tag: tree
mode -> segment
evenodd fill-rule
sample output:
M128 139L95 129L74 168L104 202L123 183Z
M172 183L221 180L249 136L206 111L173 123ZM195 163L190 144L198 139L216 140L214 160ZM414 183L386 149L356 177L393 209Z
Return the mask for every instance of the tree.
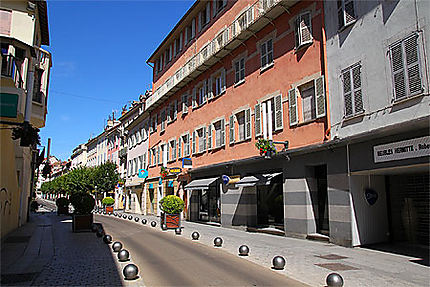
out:
M94 168L86 167L79 167L74 169L67 174L65 180L64 186L66 191L71 195L75 193L88 193L94 189Z
M117 165L112 162L108 161L108 162L96 167L94 171L94 183L93 181L94 186L97 186L97 192L110 192L114 190L119 180L119 176L117 170Z

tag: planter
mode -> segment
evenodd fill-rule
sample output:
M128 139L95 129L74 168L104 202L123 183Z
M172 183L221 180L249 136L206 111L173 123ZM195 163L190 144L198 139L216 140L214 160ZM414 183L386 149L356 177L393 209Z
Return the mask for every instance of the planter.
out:
M69 215L69 210L68 206L57 206L57 215Z
M105 206L105 209L106 213L113 213L114 207L113 209L113 205L109 206Z
M83 215L73 214L72 217L72 231L75 232L84 232L86 231L91 232L91 228L93 223L93 214L87 214Z
M168 229L175 229L181 227L181 225L180 214L167 214L163 213L163 223L165 223Z

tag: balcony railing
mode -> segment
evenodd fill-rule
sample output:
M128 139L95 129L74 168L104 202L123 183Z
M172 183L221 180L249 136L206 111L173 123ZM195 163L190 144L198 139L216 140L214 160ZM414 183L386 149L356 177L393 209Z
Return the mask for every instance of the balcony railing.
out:
M257 0L245 11L237 17L235 21L223 30L210 42L205 46L196 54L192 56L189 60L161 85L158 89L153 92L152 96L147 99L146 103L146 107L149 108L157 102L191 74L207 63L209 59L220 51L239 36L242 32L247 31L249 27L259 19L263 17L275 6L279 3L286 0Z
M22 89L23 87L23 82L22 77L20 73L20 71L16 63L15 57L12 55L5 55L1 55L2 60L1 65L1 76L8 77L13 79L16 87Z

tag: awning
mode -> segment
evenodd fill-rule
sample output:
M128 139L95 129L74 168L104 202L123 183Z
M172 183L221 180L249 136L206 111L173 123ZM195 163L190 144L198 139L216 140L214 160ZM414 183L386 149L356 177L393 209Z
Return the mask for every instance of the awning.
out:
M206 190L210 188L208 187L218 179L218 177L214 178L210 178L194 180L187 184L184 188L186 190Z
M243 178L238 181L235 185L237 186L235 187L247 187L259 185L268 185L270 184L272 179L277 176L282 174L282 172L277 172L279 173L265 174L261 174L250 176L243 177Z

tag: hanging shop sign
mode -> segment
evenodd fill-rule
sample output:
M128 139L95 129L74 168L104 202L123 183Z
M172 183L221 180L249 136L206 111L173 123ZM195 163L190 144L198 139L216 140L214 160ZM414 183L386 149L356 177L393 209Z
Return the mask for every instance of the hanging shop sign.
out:
M181 173L182 169L178 167L174 167L176 168L169 168L169 173L172 174L177 174Z
M378 198L378 194L375 190L370 188L366 188L364 191L365 198L367 203L371 206L375 204L377 202Z
M192 168L192 159L190 158L183 158L182 161L182 167L185 168Z
M229 183L230 179L230 177L226 175L222 175L222 180L225 185L227 185Z
M148 170L143 169L139 169L138 176L140 178L147 178L148 176Z
M375 163L406 159L410 158L414 158L426 156L430 156L430 136L426 136L424 137L417 138L386 144L382 145L374 146L374 161Z

